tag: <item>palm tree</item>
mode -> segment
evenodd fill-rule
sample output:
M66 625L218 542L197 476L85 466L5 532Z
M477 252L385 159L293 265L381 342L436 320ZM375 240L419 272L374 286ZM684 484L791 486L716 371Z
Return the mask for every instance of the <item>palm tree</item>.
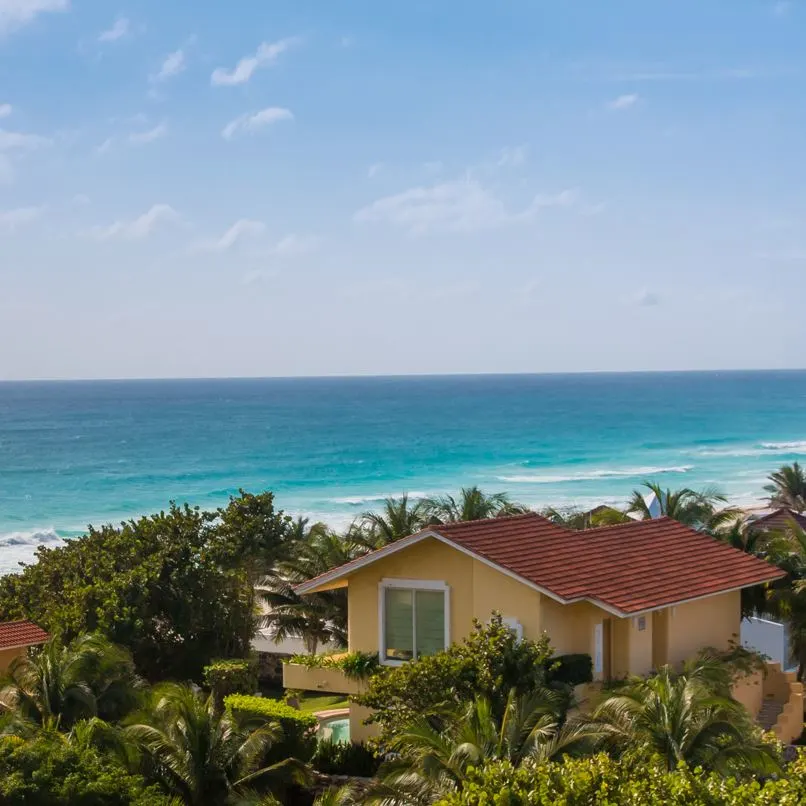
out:
M110 720L119 719L137 704L142 682L135 673L131 657L127 651L96 635L83 635L65 647L56 639L50 640L35 657L21 656L12 661L5 681L0 689L0 714L5 712L18 721L57 728L68 729L80 720L96 717Z
M777 508L788 508L800 514L806 511L806 473L797 461L790 465L783 465L776 471L770 474L768 478L771 483L765 486L764 490L770 494L770 506Z
M675 491L662 489L658 483L644 482L643 487L656 497L660 507L660 514L697 529L712 532L721 528L740 517L742 512L734 508L717 506L727 501L726 497L715 489L709 488L699 491L688 488L682 488ZM652 515L644 493L640 490L634 490L626 511L644 520L652 519Z
M634 678L594 709L591 719L591 728L601 731L601 745L618 754L637 746L648 750L664 760L669 770L674 770L680 762L729 775L747 772L771 773L781 769L769 745L765 744L746 710L730 696L729 672L718 661L706 658L688 666L678 675L668 666L662 667L656 675L647 679Z
M462 489L458 500L452 496L448 495L426 499L422 504L432 524L478 520L511 515L522 514L529 511L526 507L511 501L507 494L502 492L489 494L485 493L476 486Z
M313 524L305 534L305 538L296 542L293 556L277 564L272 574L261 582L260 594L268 610L261 620L262 625L268 628L270 637L277 642L290 638L301 638L312 655L321 644L333 644L340 647L347 644L347 594L343 589L301 596L295 593L294 586L353 559L364 551L350 535L343 537L331 531L323 524Z
M128 759L130 766L152 783L157 783L188 806L223 806L241 795L246 796L253 785L270 789L293 780L304 782L307 778L307 767L293 758L266 767L259 766L264 754L282 735L282 728L276 723L242 724L233 716L216 708L213 697L205 697L188 685L164 684L155 690L149 708L131 718L123 731L123 736L135 751Z
M398 498L386 498L381 512L366 512L361 516L359 533L363 532L365 545L373 550L420 531L428 522L428 517L424 500L419 500L412 504L407 493Z
M583 511L576 508L561 509L550 507L543 509L539 514L557 524L577 531L631 522L632 518L620 510L610 506L603 505L591 511Z
M502 716L498 719L491 701L481 697L449 711L439 723L425 715L420 716L394 737L389 747L396 758L384 764L378 774L378 783L370 788L367 803L400 804L432 803L447 793L462 789L470 769L494 760L507 760L515 767L528 760L547 761L586 752L598 734L589 725L561 726L563 699L559 693L544 689L520 697L514 689L510 689Z

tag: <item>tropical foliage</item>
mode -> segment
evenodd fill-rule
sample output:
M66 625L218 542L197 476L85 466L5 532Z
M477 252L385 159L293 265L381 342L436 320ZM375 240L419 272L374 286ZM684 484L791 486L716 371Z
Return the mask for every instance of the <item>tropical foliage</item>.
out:
M458 498L450 495L440 496L427 499L423 502L424 509L428 516L430 522L435 524L462 521L478 520L501 516L521 514L529 510L522 505L512 502L505 492L486 494L476 486L462 489Z
M678 490L663 489L657 483L646 482L643 486L647 492L635 489L625 511L641 519L649 519L653 517L647 499L653 496L657 500L661 515L671 518L694 528L710 531L714 531L739 517L741 513L733 508L720 506L726 503L726 497L716 490L710 488L700 491L695 491L689 488L682 488Z
M770 483L765 486L765 491L770 494L770 505L779 508L787 508L799 513L806 511L806 472L797 461L790 465L784 465L768 477Z

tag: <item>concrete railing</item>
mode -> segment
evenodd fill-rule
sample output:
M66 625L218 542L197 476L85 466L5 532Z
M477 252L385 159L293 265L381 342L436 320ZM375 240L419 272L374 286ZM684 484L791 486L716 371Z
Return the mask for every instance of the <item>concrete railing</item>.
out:
M767 663L767 674L764 680L764 698L774 700L782 705L782 709L772 729L778 739L785 744L790 744L800 737L804 729L804 701L803 684L797 681L795 673L782 671L779 663Z

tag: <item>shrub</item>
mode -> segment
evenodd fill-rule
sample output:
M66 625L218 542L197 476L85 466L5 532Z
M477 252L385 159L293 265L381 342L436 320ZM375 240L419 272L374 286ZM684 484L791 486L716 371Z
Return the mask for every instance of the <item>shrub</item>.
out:
M146 787L142 778L130 774L109 757L101 756L95 749L68 744L62 736L44 733L29 741L10 736L0 738L0 802L5 806L168 806L170 800L155 787Z
M339 669L349 680L364 680L368 678L380 668L378 653L355 652L331 655L321 654L306 654L292 656L288 662L308 668Z
M573 686L593 682L593 669L591 656L583 653L560 655L554 658L548 672L548 678L551 683L561 683Z
M284 731L283 739L272 747L265 759L268 764L290 757L309 762L316 748L315 732L319 722L314 715L302 712L276 700L249 695L233 694L224 698L224 705L238 720L267 720L279 722Z
M218 660L205 667L203 673L204 682L219 701L232 694L251 694L257 689L257 671L255 661L248 659L230 659L228 660Z
M799 806L806 802L806 753L801 753L780 778L764 780L725 778L715 773L705 773L699 769L692 770L683 765L670 772L650 758L635 756L616 761L603 754L581 759L567 759L563 762L528 763L515 769L509 762L496 762L472 770L460 791L446 795L436 802L441 806L586 806L593 803L605 806L715 806Z
M373 777L380 766L380 760L374 752L363 743L347 742L320 741L312 760L313 767L321 773L329 775L340 775L360 777Z
M453 644L446 650L397 667L383 670L370 678L366 693L356 698L357 702L374 710L367 722L380 724L382 741L387 739L410 723L417 716L432 714L457 701L483 697L489 699L497 712L503 712L509 689L514 687L524 693L545 685L547 681L546 668L552 656L548 640L545 636L537 641L519 640L513 631L504 624L500 615L496 613L487 626L475 621L473 631L461 644Z

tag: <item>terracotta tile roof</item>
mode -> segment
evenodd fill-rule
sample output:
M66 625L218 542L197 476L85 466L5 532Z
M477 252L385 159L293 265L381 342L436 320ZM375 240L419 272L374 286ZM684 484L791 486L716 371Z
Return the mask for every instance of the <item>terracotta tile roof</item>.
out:
M41 644L47 641L50 636L43 630L34 623L26 621L0 623L0 650L25 646Z
M438 525L332 570L297 588L301 594L340 579L359 568L433 534L535 585L564 602L591 600L622 614L631 614L782 578L785 574L779 569L669 518L635 522L581 531L573 531L533 513L520 516Z
M669 518L634 522L576 532L555 524L536 514L517 517L437 526L434 530L452 542L528 580L565 600L587 599L597 601L626 614L634 613L783 577L785 572Z
M759 530L770 531L783 530L793 521L802 528L806 530L806 517L788 509L778 509L767 515L754 519L751 523L752 527Z

